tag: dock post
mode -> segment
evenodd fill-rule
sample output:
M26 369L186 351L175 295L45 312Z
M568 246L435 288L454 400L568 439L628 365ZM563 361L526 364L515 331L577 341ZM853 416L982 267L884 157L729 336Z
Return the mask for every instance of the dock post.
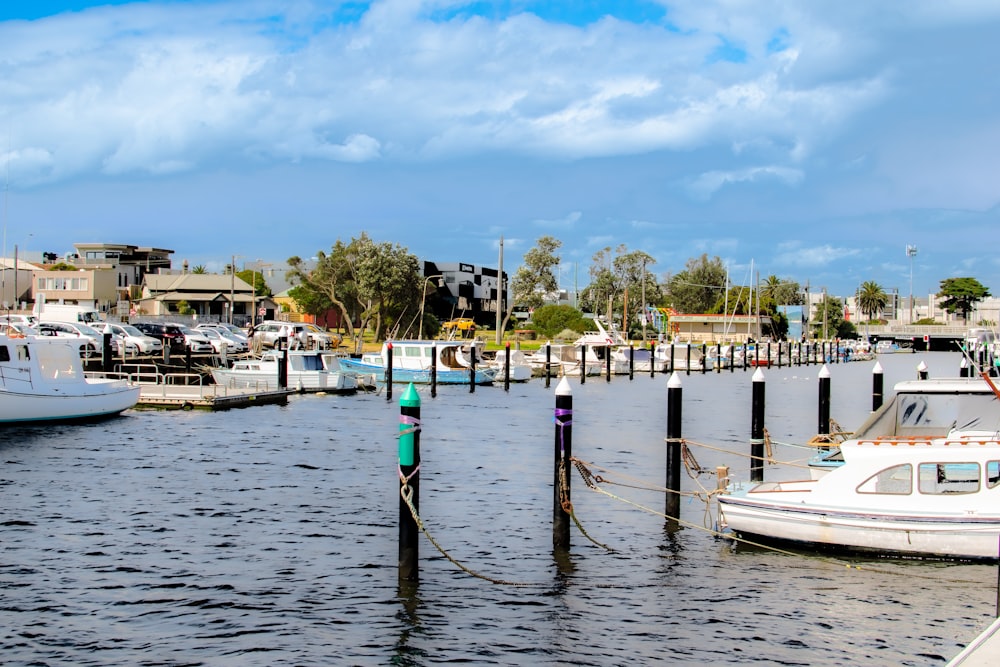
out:
M585 345L580 345L578 356L579 362L581 384L586 383L587 367L587 360L586 353L587 349Z
M765 349L766 357L765 356L766 365L770 368L771 352L771 344L772 343L768 342Z
M506 341L504 351L505 357L504 370L505 368L504 387L505 391L509 392L510 382L510 367L511 357L510 342Z
M707 370L707 344L703 342L701 350L702 354L702 364L701 373L704 374Z
M730 343L729 345L730 361L729 365L731 374L735 371L735 343Z
M781 369L782 363L782 344L779 340L777 351L777 367Z
M923 360L917 365L917 380L927 380L929 377L929 372L927 366Z
M555 390L554 432L554 458L553 515L553 548L558 549L568 549L570 545L570 516L569 512L571 499L569 470L572 453L572 424L573 404L571 388L566 376L562 377Z
M393 376L393 346L391 342L388 342L386 347L387 351L387 358L385 362L386 401L390 401L392 398ZM431 362L436 364L436 358Z
M690 340L686 346L686 375L690 375L691 371L691 354L692 346Z
M630 342L629 349L629 379L630 381L634 379L634 351L635 353L634 345ZM652 363L652 360L649 361Z
M104 332L102 338L102 370L105 372L110 372L113 365L113 358L111 344L112 336L110 332ZM125 340L123 339L119 342L124 350L125 345Z
M286 389L288 382L287 351L288 350L282 349L280 357L278 361L278 376L277 380L279 389Z
M476 365L477 361L476 356L476 349L473 343L470 347L470 358L469 381L469 392L474 394L476 386Z
M168 339L164 339L163 344L163 361L165 365L169 366L170 364L171 341Z
M970 377L968 359L963 355L960 364L960 370L959 377L964 378Z
M185 347L185 373L190 374L192 365L191 350L189 345ZM185 384L189 384L190 378L185 379Z
M721 345L721 341L717 341L716 346L716 353L715 358L716 360L715 369L714 369L716 373L721 373L722 367Z
M819 386L818 409L818 434L823 435L830 435L830 408L831 378L829 370L825 363L818 374Z
M650 377L653 378L655 374L656 367L655 360L655 353L656 345L655 341L650 341ZM671 373L673 369L672 345L671 348L671 355L670 359Z
M873 369L872 384L872 412L877 411L881 406L883 402L883 393L884 383L883 368L877 360Z
M430 394L432 398L437 396L437 358L436 343L432 343L431 348L430 384Z
M420 415L420 397L411 382L400 399L400 417L398 441L398 457L400 490L399 513L398 575L401 580L416 581L419 575L418 548L419 531L414 514L419 512L419 480L420 452L419 448L421 424Z
M673 373L668 381L667 400L666 474L666 485L665 513L668 518L668 525L675 525L676 521L669 522L669 519L679 519L680 515L681 452L682 414L682 398L683 392L681 380L677 373Z
M743 342L742 347L742 367L745 372L748 366L747 349L747 344Z
M752 403L751 438L751 456L750 477L752 482L763 482L764 440L765 392L765 376L759 365L752 377Z
M545 387L549 388L550 384L551 372L551 344L547 341L545 345Z
M612 349L609 344L606 348L605 364L606 368L606 382L611 383L612 367L612 361L611 356Z

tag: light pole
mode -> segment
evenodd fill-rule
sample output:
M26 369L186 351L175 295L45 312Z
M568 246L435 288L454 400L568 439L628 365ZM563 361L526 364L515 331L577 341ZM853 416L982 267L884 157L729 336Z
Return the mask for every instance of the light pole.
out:
M444 275L439 274L426 277L423 284L419 319L420 319L418 338L418 340L422 340L424 309L426 298L426 291L429 281L436 278L438 279L442 279ZM441 286L440 281L438 286Z
M917 253L917 247L912 245L906 245L906 254L910 260L910 301L909 324L913 326L914 318L914 308L913 285L913 259Z

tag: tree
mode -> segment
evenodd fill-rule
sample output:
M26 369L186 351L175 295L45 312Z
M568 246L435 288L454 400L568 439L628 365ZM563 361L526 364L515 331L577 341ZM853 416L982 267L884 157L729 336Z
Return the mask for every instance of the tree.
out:
M975 304L987 297L991 296L987 288L974 278L970 277L961 277L959 278L948 278L941 281L940 286L939 297L946 297L940 304L947 312L952 313L959 312L966 321Z
M77 271L81 270L80 268L71 264L64 262L59 262L54 264L46 266L45 269L51 271Z
M882 312L886 306L889 299L887 294L879 284L873 281L866 281L860 285L857 299L858 303L858 308L868 321L874 320L876 316Z
M420 289L424 280L420 275L418 258L400 245L387 242L374 243L364 233L360 239L352 241L350 259L356 286L358 303L363 306L362 318L365 323L374 317L376 340L384 340L391 324L396 332L407 313L411 320L415 320L419 312Z
M311 267L297 255L286 260L290 268L286 276L295 285L290 292L298 305L308 314L318 315L334 307L341 315L340 321L346 327L348 336L354 340L355 290L353 274L348 257L348 246L338 239L328 255L322 251L317 252L315 265Z
M272 293L265 280L262 271L245 269L237 272L236 276L253 287L256 297L269 297Z
M579 333L584 333L588 327L587 321L579 310L567 305L545 305L536 309L532 316L532 322L539 333L544 336L551 338L566 329L570 329Z
M590 270L590 284L581 293L581 303L587 311L598 313L608 307L607 320L611 320L614 312L628 313L630 321L640 315L645 305L659 302L662 297L662 292L654 274L645 270L647 266L656 262L655 258L642 251L629 252L623 243L617 247L613 257L611 248L607 247L595 253ZM624 328L627 332L630 327L627 321ZM644 293L646 304L641 303Z
M844 303L839 299L825 294L823 300L816 304L814 318L810 321L814 339L824 337L829 338L833 337L842 338L853 337L856 333L854 325L850 322L844 319Z
M208 269L203 265L195 265L191 270L191 274L206 274Z
M706 253L699 258L692 258L687 261L685 269L669 278L667 283L668 295L673 308L680 313L705 313L710 311L717 302L719 293L726 288L727 274L725 266L719 256L709 259Z
M538 239L535 246L524 254L522 264L515 273L511 281L510 289L511 295L503 321L502 328L506 329L508 321L516 306L532 309L544 305L545 295L555 292L558 288L558 282L553 270L560 262L560 258L556 253L562 242L550 236L543 236Z

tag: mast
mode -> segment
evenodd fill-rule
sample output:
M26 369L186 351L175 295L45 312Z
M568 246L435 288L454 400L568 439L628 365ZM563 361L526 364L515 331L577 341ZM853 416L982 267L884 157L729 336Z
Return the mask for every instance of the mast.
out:
M503 237L501 236L499 242L498 277L498 283L496 305L496 336L495 341L497 345L501 345L503 333L502 329L503 323L503 306L505 287L505 283L503 271L503 262L504 246Z

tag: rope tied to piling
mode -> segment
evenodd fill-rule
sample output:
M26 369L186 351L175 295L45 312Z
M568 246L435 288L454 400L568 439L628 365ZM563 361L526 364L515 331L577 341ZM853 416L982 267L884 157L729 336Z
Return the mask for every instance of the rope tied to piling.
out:
M576 515L573 505L568 496L569 485L566 472L565 457L560 458L558 473L559 479L559 489L560 505L562 510L571 517L580 532L583 536L594 544L601 547L610 552L614 552L614 549L604 544L599 542L588 533ZM596 485L584 475L584 468L576 457L571 457L574 464L581 473L584 478L586 484L593 489L597 489Z
M403 474L402 465L398 466L398 473L399 477L403 484L405 488L410 489L410 493L412 496L412 489L409 485L409 480L417 474L420 470L421 464L418 464L414 469L409 475Z
M399 431L396 438L415 433L421 430L421 420L413 416L407 415L400 415L400 424L410 424L410 427Z
M560 453L565 457L564 432L565 427L572 425L572 418L573 410L561 408L554 408L553 423L559 427ZM565 420L560 421L559 417L566 417Z

